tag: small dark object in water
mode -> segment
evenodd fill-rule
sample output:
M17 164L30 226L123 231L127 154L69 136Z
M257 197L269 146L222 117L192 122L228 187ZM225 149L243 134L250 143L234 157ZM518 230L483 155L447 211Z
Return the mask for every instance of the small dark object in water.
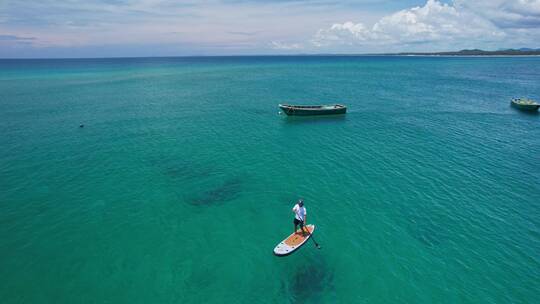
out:
M329 105L297 105L279 104L280 109L286 114L289 115L307 116L314 115L326 115L341 114L345 114L347 110L347 106L339 104Z
M84 124L80 124L80 126L78 127L83 128L84 126Z

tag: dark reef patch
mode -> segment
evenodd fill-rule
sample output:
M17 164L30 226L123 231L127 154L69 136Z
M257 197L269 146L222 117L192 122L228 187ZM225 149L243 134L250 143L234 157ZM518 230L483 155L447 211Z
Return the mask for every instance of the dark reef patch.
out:
M189 200L190 204L200 206L215 204L230 201L238 197L242 191L242 180L235 177L227 180L222 184L217 187L204 191L194 198Z
M329 269L327 265L320 260L311 260L304 264L299 266L297 270L293 272L287 284L282 285L291 300L292 303L318 303L323 301L321 295L333 290L334 290L334 275L333 270Z

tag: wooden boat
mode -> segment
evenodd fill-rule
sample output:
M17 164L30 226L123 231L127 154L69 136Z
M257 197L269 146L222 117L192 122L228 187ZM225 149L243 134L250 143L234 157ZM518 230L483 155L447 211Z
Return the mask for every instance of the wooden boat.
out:
M536 111L540 108L540 104L532 100L523 98L513 98L511 101L511 105L518 109L526 111Z
M341 114L345 114L347 109L345 105L338 104L330 105L297 105L279 104L280 109L286 114L289 115L305 116L314 115L326 115Z

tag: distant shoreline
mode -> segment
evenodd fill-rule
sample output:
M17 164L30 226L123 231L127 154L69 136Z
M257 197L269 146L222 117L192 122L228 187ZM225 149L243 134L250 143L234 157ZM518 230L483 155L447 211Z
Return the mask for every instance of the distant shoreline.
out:
M511 49L492 51L488 51L477 49L468 49L457 51L435 52L405 52L397 53L397 55L416 55L441 56L540 56L540 49L532 49L525 48L521 49Z
M540 55L540 54L534 55L447 55L427 54L388 54L382 56L391 56L412 57L539 57Z

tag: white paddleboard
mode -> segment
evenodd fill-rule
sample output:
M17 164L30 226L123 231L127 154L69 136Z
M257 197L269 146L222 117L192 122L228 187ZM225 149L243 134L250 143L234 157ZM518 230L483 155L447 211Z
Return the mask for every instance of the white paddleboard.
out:
M277 256L286 256L293 253L295 251L308 241L316 226L311 224L305 226L303 230L309 230L309 233L305 232L303 235L300 229L297 230L297 232L292 234L278 244L274 249L274 254Z

